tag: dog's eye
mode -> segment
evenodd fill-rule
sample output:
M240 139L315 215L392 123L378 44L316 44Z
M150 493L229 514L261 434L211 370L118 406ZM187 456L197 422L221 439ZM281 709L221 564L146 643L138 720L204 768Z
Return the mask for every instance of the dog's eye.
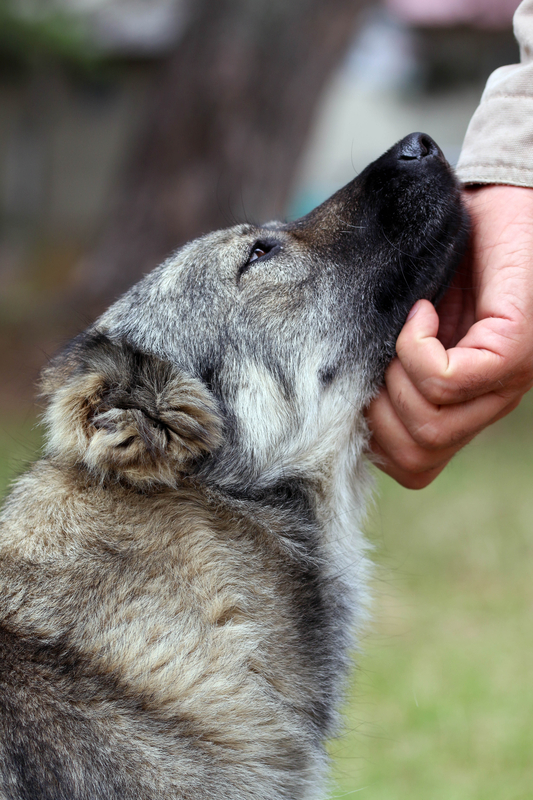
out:
M255 247L248 261L250 263L266 255L269 250L265 247L261 246L259 247Z
M272 254L279 251L280 247L279 243L275 242L270 243L257 241L253 246L248 259L246 263L242 265L239 271L239 275L241 275L249 268L252 263Z

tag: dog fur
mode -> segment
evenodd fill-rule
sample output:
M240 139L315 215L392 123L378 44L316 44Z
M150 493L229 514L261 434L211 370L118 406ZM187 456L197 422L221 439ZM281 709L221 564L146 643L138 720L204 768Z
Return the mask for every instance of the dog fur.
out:
M361 529L368 486L364 455L368 435L362 412L379 387L406 314L418 296L436 300L450 280L466 241L466 226L456 181L436 145L427 136L413 133L312 213L294 223L246 224L210 234L188 244L126 294L48 366L43 378L48 438L45 456L13 486L0 522L0 799L5 800L297 800L324 796L325 740L336 731L336 712L348 666L353 630L365 615L367 562Z

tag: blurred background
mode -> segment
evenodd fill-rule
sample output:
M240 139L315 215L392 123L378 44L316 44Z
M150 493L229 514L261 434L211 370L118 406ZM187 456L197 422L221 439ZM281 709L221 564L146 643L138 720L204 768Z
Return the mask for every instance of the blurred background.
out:
M465 130L491 70L519 59L511 22L518 0L87 0L0 0L0 495L36 454L42 440L33 399L39 370L49 357L120 293L183 242L218 226L304 214L407 133L420 129L435 138L452 164L457 160ZM335 798L358 793L369 800L524 800L533 796L533 573L533 494L529 488L532 445L531 400L529 396L515 413L480 436L422 493L409 492L378 475L379 495L368 524L377 566L373 587L375 614L363 641L347 705L346 729L332 748Z

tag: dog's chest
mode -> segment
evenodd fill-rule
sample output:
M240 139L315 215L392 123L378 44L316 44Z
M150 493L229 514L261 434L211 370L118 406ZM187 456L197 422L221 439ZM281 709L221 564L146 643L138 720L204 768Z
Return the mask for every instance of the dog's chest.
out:
M166 492L152 498L118 490L109 492L92 488L67 501L62 497L48 512L47 545L33 541L32 567L25 575L20 567L18 580L25 590L8 600L8 612L21 630L48 642L60 642L76 654L85 676L98 682L102 676L111 677L112 693L122 691L141 699L146 712L166 721L187 719L211 739L231 734L239 740L245 731L272 723L272 709L277 708L278 721L296 714L309 729L324 734L330 727L337 686L344 662L347 609L342 582L329 570L317 544L275 525L275 513L266 526L247 520L246 515L220 507L206 513L199 499ZM56 549L51 542L53 528L56 536ZM30 536L22 540L30 548Z

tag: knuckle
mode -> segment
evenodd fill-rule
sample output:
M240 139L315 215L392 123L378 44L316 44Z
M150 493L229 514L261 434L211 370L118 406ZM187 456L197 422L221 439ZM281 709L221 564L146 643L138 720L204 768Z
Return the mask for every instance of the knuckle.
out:
M402 471L414 477L425 471L433 465L429 463L428 455L417 446L403 447L396 455L395 460L396 464Z
M409 405L408 401L404 398L404 393L400 390L392 399L396 410L400 412L400 413L409 411Z
M523 363L511 380L509 388L515 390L515 392L525 393L531 389L533 385L533 358L531 358L525 363Z
M420 391L429 402L435 405L441 404L447 401L451 396L449 382L444 377L438 376L427 377L420 387Z
M452 456L448 452L445 458L436 458L434 454L430 454L420 450L420 448L413 447L411 448L404 448L401 453L398 453L395 459L396 473L394 476L399 483L406 488L418 490L424 488L430 484L444 468Z
M438 405L462 402L473 398L487 391L487 374L451 374L427 377L421 385L420 390L426 399L434 405Z
M412 438L416 441L418 445L433 454L429 457L433 458L436 451L440 451L451 448L458 448L469 440L476 432L484 427L482 423L474 428L456 427L446 424L438 419L435 419L420 427L412 433Z
M466 375L461 376L461 380L456 379L454 383L453 397L461 402L475 397L486 392L489 384L489 374Z
M450 432L442 429L436 420L425 423L412 433L413 438L419 446L427 450L437 450L442 448L451 444L450 439Z

